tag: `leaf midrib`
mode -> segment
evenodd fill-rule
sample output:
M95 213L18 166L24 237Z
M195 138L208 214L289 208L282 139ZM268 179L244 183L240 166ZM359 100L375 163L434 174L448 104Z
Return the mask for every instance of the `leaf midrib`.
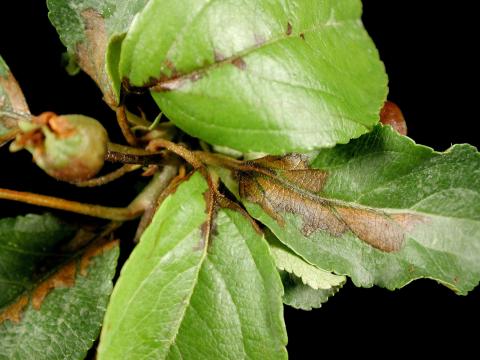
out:
M181 75L172 77L162 81L158 80L155 84L149 86L150 90L154 92L163 92L167 84L176 82L180 82L181 86L183 85L183 80L187 80L191 77L201 76L225 65L230 65L235 60L243 58L260 49L264 49L285 40L293 39L297 39L299 35L314 32L326 28L338 27L350 22L358 22L358 18L348 18L338 21L334 21L330 18L324 23L313 25L312 27L301 30L288 35L284 31L282 34L262 43L253 45L242 50L231 56L219 61L214 61L206 66L194 69ZM178 36L172 42L169 49L165 54L165 58L167 58L170 47L177 42ZM206 4L210 5L213 1Z
M118 324L115 329L111 329L109 333L114 334L119 330L120 324L122 324L123 320L128 313L129 307L133 305L134 300L138 294L148 282L152 273L158 270L158 266L161 266L160 261L157 266L153 267L144 278L133 294L129 297L129 301L125 304L122 316L119 319ZM195 280L192 284L188 297L185 299L188 303L192 295L195 287L198 280L198 275L202 264L206 255L206 246L202 252L203 253L198 264L192 267L196 267L197 269L195 276ZM184 235L182 239L171 249L168 251L171 251L178 247L182 245L184 239L188 237L193 233L197 231L197 229L195 229ZM177 325L174 339L178 333L179 325ZM169 343L169 348L171 347L172 341L170 340L164 340ZM183 319L184 312L180 318ZM115 336L111 336L112 341ZM182 274L177 274L176 278L177 277ZM172 279L168 282L171 282L175 279ZM152 310L154 309L152 306Z

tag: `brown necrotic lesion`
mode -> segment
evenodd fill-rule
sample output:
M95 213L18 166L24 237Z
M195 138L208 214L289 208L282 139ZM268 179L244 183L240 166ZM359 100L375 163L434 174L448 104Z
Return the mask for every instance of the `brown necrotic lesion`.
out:
M237 171L236 175L239 182L239 191L242 198L250 202L260 205L265 212L282 226L285 226L285 213L299 215L302 220L302 234L307 237L318 231L326 232L332 236L338 237L351 232L358 238L373 247L385 252L398 252L404 245L407 233L415 223L419 222L420 218L415 214L403 213L391 214L381 210L350 204L336 200L324 198L318 195L324 187L327 177L327 172L308 168L308 160L303 155L293 154L285 157L276 157L270 156L246 163L250 171Z

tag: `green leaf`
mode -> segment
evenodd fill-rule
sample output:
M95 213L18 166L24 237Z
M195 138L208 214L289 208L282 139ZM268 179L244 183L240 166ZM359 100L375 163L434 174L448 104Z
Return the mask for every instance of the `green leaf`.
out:
M119 53L122 40L134 17L145 5L148 0L51 0L47 0L47 5L49 9L49 18L58 31L61 40L66 47L70 56L75 58L79 65L97 84L103 92L105 101L112 107L118 104L121 84L118 72Z
M265 241L241 213L220 208L214 218L212 195L204 178L197 172L165 200L125 265L114 291L107 313L99 347L98 359L128 358L133 359L219 359L232 358L277 359L286 358L286 335L282 317L282 289L279 277Z
M275 261L277 267L280 271L292 274L297 278L305 285L313 289L329 290L333 288L342 286L347 279L343 276L336 275L321 269L309 263L294 253L284 245L270 232L268 232L267 237L271 252Z
M93 244L79 255L62 261L56 269L51 271L43 278L34 277L33 271L38 273L40 265L51 264L53 254L49 252L58 247L60 241L66 240L72 229L50 216L30 216L13 219L0 219L0 249L2 268L0 275L0 285L2 289L2 308L0 312L0 359L83 359L99 334L101 323L112 287L112 279L114 275L118 254L118 242L108 242L100 244ZM4 307L6 300L11 304ZM17 293L17 299L11 299Z
M137 17L126 37L121 49L120 74L134 87L150 87L154 98L164 113L184 131L212 144L230 147L244 152L257 151L280 154L289 151L301 151L344 143L369 131L378 122L380 109L386 97L387 79L376 50L361 23L361 2L357 0L334 1L330 0L306 1L287 0L280 2L261 0L228 1L184 0L173 2L165 0L151 0Z
M26 115L30 114L23 94L18 84L12 74L9 68L1 56L0 57L0 147L13 137L17 126L18 116Z
M288 305L298 309L310 311L315 308L319 308L345 284L346 280L345 276L336 275L321 269L309 263L294 253L284 245L268 230L266 234L270 249L282 279L284 290L283 302Z
M46 263L58 260L58 255L56 251L60 245L70 239L75 234L75 229L50 215L28 215L24 217L0 219L0 264L3 264L0 268L0 308L6 306L31 287L36 275Z
M465 294L476 286L480 279L480 156L474 147L467 145L456 145L444 153L438 153L394 132L390 127L378 126L373 132L347 144L321 152L312 164L319 170L309 169L306 157L299 155L291 155L283 158L269 157L245 163L244 169L236 174L240 187L236 191L240 193L249 213L270 228L281 241L307 261L323 269L351 277L356 285L368 287L375 284L390 289L399 288L418 278L432 278L461 294Z
M281 272L281 275L284 288L284 295L283 300L285 304L297 309L309 311L313 309L320 308L329 298L337 293L343 285L336 286L329 289L315 289L305 284L301 279L294 275L287 272Z

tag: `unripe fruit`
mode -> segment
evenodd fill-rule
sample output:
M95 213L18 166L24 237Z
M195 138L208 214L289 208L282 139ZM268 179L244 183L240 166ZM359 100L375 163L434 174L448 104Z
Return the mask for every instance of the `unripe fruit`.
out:
M32 122L23 122L19 123L22 132L11 146L11 151L17 151L24 148L31 152L35 163L49 175L59 180L73 182L87 180L96 175L102 168L107 150L108 136L103 126L95 119L81 115L64 115L58 116L54 113L48 112L33 118Z
M390 125L395 130L402 135L407 135L407 127L405 119L399 107L394 103L390 101L386 101L381 111L380 116L380 122L385 125Z

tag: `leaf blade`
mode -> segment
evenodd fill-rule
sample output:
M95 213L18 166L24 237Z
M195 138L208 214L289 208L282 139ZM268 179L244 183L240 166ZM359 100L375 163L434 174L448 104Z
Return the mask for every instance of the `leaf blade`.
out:
M238 3L194 0L185 0L171 9L166 1L158 0L149 3L127 35L120 60L120 73L134 86L147 86L156 83L152 94L164 113L183 130L212 144L226 146L246 152L259 151L278 154L290 151L308 150L317 147L328 147L368 132L378 120L378 114L386 95L386 76L375 49L360 22L361 5L359 1L299 3L290 1L274 6L266 1L244 1L239 8ZM154 21L167 9L172 16L158 24ZM355 64L346 60L353 56L357 59Z
M118 256L118 242L107 242L100 245L93 245L81 256L67 261L54 272L37 284L32 280L28 279L32 284L24 295L17 292L19 296L10 306L4 307L0 313L0 359L28 359L33 356L37 359L58 359L62 358L83 359L99 334L101 323L112 287L112 279L114 275ZM14 250L10 250L12 254L31 251L31 247L42 244L28 244L26 240L42 242L47 247L58 245L58 237L65 238L65 225L49 216L30 216L26 218L18 218L14 224L23 227L25 220L30 221L30 226L46 224L47 228L30 231L30 236L23 236ZM48 232L56 237L55 241L37 236L41 232ZM12 219L2 221L2 227L12 227ZM8 235L12 238L12 231Z
M1 263L5 266L0 269L0 307L5 306L19 296L35 279L34 275L40 268L45 261L54 259L55 255L55 251L59 244L69 239L74 233L74 229L70 226L59 221L54 217L50 215L28 215L24 217L0 219L0 236L1 250L0 257ZM36 241L32 241L32 234L34 234Z
M98 353L100 360L126 354L132 359L150 357L161 359L191 358L222 359L227 355L231 357L267 358L285 358L286 336L282 317L281 284L265 242L248 221L241 215L229 210L219 209L215 219L215 231L206 238L202 237L202 224L206 224L213 213L205 213L208 205L204 195L209 191L207 183L200 174L196 173L165 200L137 248L125 267L108 311ZM170 243L179 233L160 226L161 222L177 223L183 231L194 234L183 255L171 250L182 246L176 243L164 252L159 252L153 248L153 244ZM169 258L172 263L169 272L159 271L157 278L148 277L140 267L149 259L135 254L157 254L156 264L162 269ZM151 283L150 291L143 293L142 298L151 297L129 309L135 316L125 314L124 306L133 303L126 294L139 294L138 285L147 282ZM187 258L193 263L195 271L190 274L181 269L174 269ZM255 299L246 289L261 289ZM130 265L136 260L141 260L142 264ZM189 220L177 221L181 217ZM176 291L171 290L175 287L181 287Z
M303 280L292 274L285 272L281 272L282 281L285 291L283 299L284 304L288 305L296 309L307 311L320 308L325 303L340 290L343 284L327 289L315 289L304 283Z
M271 252L275 260L277 268L282 272L292 274L302 282L305 285L315 290L328 290L340 287L345 283L346 277L333 274L308 263L300 257L295 254L278 240L274 235L269 232L267 236Z
M477 201L480 191L480 157L475 148L467 145L455 146L445 153L437 153L393 132L392 128L378 126L375 131L349 144L322 151L313 163L319 171L305 169L305 157L296 170L280 170L274 167L275 176L246 177L243 184L244 200L247 209L252 216L267 225L282 242L311 263L323 269L350 276L356 285L367 287L377 285L391 289L399 288L418 278L433 278L460 294L465 294L476 286L480 278L479 257L480 209ZM255 164L260 167L273 159L263 159ZM240 193L242 193L242 180L240 180ZM292 157L280 161L291 161Z
M282 288L273 262L268 253L267 244L242 214L228 209L220 209L216 219L216 233L212 238L211 245L199 276L199 281L181 327L175 341L176 350L185 358L206 359L223 359L227 356L232 358L275 359L286 358L286 334L283 322L283 310L281 298Z
M18 116L26 115L30 114L29 109L23 94L18 84L6 63L0 55L0 113L0 126L0 147L10 140L17 129Z
M170 343L177 330L185 309L185 301L190 298L201 262L205 255L206 245L201 233L201 227L208 219L203 193L208 191L208 186L199 174L195 174L187 182L180 185L174 194L166 199L156 214L151 226L147 228L140 242L122 269L122 273L114 291L107 312L98 352L99 359L104 359L128 356L133 359L148 355L164 359L169 348L161 345ZM145 311L140 306L134 307L135 298L151 303L151 308ZM161 300L166 313L154 305ZM174 222L169 220L172 216L183 220ZM190 206L184 208L181 202L187 202ZM135 319L143 319L140 325ZM164 295L157 298L157 294Z
M119 101L121 82L117 72L119 57L118 48L124 34L128 29L136 13L142 9L148 0L122 1L96 0L84 0L80 1L68 0L48 0L47 5L49 9L49 18L59 34L61 41L66 47L69 55L75 58L79 65L97 84L104 95L104 99L110 107L115 107Z

